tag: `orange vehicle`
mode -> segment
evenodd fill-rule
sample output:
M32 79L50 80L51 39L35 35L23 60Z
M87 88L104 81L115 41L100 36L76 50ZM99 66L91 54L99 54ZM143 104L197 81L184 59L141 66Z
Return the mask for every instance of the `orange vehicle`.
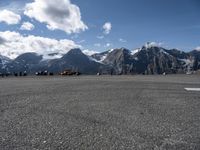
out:
M67 76L76 75L80 75L80 73L78 72L76 72L68 69L59 74L62 75L69 75Z

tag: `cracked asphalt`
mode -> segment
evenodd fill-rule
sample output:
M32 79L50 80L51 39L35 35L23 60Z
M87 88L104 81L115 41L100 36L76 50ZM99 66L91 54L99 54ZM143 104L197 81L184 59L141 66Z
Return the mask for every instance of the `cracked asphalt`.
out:
M61 77L57 76L51 77L38 77L0 78L0 150L64 150L68 149L87 150L121 150L127 149L134 150L200 150L200 92L185 91L184 88L200 88L200 76L190 75L170 75L168 76L95 76Z

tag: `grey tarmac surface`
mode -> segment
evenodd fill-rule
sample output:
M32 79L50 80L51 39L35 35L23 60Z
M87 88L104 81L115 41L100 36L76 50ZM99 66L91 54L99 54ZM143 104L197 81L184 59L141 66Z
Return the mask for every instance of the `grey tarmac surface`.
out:
M200 88L200 76L173 75L167 76L91 76L69 77L34 77L12 78L0 78L0 150L63 150L61 149L106 150L119 149L142 150L200 150L200 92L185 91L184 88Z

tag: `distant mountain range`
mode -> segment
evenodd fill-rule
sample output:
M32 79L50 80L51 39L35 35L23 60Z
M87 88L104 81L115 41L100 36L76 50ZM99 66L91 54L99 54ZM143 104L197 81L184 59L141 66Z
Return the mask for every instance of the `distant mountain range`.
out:
M195 71L200 69L200 51L194 50L189 52L185 52L175 49L171 49L169 50L161 47L155 46L149 46L147 45L140 48L132 51L125 48L115 49L109 50L101 53L97 53L90 56L86 55L79 49L71 49L68 53L57 59L44 59L43 56L35 53L26 53L19 56L16 59L12 60L4 56L0 56L0 73L4 73L23 72L25 71L29 74L33 74L38 71L42 71L47 70L50 72L59 73L67 69L78 71L84 74L97 74L98 72L104 74L161 74L166 73L170 74L179 73L186 73L191 71Z

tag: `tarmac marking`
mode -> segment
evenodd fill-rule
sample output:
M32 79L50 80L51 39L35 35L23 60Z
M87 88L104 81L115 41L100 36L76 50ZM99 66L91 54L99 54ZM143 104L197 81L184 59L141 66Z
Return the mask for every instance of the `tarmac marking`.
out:
M198 91L196 92L200 91L200 88L185 88L186 91Z

